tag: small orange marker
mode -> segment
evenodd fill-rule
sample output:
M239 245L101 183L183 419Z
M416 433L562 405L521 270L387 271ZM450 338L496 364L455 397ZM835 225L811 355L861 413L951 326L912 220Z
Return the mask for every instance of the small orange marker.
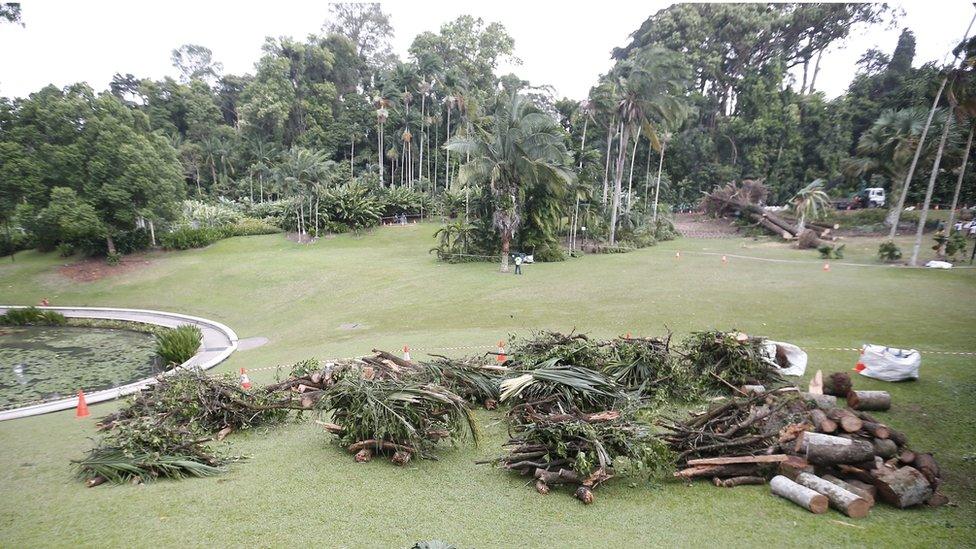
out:
M409 347L405 345L403 348L403 359L407 361L411 361L412 360L410 354Z
M91 416L86 402L85 397L83 390L79 390L78 395L78 402L76 410L76 418L85 418Z
M505 343L504 341L498 341L498 354L496 355L496 359L498 363L503 363L507 361L507 357L506 352L504 347Z
M827 272L830 271L830 267L829 260L827 263L826 261L823 267L823 271Z
M723 264L727 264L728 262L727 256L725 255L723 255L721 259L721 260Z
M240 375L241 387L246 390L250 389L252 386L251 382L245 368L240 368Z
M677 251L675 255L676 259L680 259L680 251Z

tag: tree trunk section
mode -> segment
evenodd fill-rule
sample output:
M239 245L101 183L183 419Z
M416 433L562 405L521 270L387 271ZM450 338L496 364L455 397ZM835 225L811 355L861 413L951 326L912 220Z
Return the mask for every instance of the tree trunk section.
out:
M815 514L821 514L827 511L829 501L827 497L813 490L795 482L784 476L778 475L771 480L770 484L771 492L776 495L786 499Z
M868 501L849 491L837 485L809 473L800 473L795 482L822 494L828 498L830 506L852 518L862 518L868 515L871 507Z
M879 499L899 508L906 508L923 503L932 496L933 490L930 484L923 474L913 467L907 466L894 470L882 469L876 476L874 484L878 491Z
M885 411L890 409L891 405L891 398L889 393L885 391L851 391L847 397L847 402L850 407L856 410L867 411Z
M868 502L869 506L874 506L875 502L874 494L869 490L845 481L836 477L829 475L822 475L823 480L827 481L840 487L854 494Z
M850 464L862 463L874 459L874 449L871 443L859 440L851 440L849 444L845 444L830 442L811 442L807 444L806 453L806 459L811 463L817 465Z

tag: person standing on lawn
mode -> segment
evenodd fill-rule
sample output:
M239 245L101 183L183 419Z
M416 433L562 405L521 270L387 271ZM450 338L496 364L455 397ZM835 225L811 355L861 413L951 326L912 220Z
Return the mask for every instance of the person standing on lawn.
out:
M514 274L518 275L522 275L522 269L523 259L522 254L519 254L514 257L515 269Z

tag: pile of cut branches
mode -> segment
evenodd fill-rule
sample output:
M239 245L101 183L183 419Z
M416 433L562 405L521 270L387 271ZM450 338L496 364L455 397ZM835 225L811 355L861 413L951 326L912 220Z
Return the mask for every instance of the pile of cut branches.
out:
M320 409L331 412L334 423L324 423L325 429L338 437L339 443L345 446L361 462L369 461L376 453L389 454L394 464L405 465L415 455L422 458L434 458L433 451L438 442L445 439L455 443L470 435L477 444L478 432L473 416L464 399L441 386L419 382L408 376L402 379L396 377L368 379L357 375L345 375L328 390L319 405Z
M781 389L744 398L729 399L684 420L671 420L660 423L665 429L664 439L678 455L677 463L684 467L674 475L686 479L701 477L711 478L716 486L730 487L745 484L764 484L769 478L772 492L814 513L824 513L829 506L852 518L865 517L878 499L901 509L926 503L930 506L945 505L949 500L939 491L943 472L931 454L912 450L905 435L880 422L865 410L887 410L892 400L885 391L854 391L848 376L841 372L831 376L831 390L846 389L847 408L841 408L836 396L817 393L801 393L794 388ZM817 390L819 383L811 383L811 390Z
M505 366L494 364L487 357L467 357L455 359L433 354L434 360L422 363L423 375L428 382L439 384L472 403L480 403L487 409L493 409L497 406L500 396L500 382L509 369Z
M779 363L766 352L766 339L759 337L752 337L740 332L703 331L693 333L683 341L681 353L695 376L707 389L725 392L730 390L742 394L738 387L745 385L754 385L775 386L785 383L778 370Z
M97 427L105 434L85 458L73 462L78 475L93 486L107 482L140 482L162 477L178 478L216 474L228 460L203 444L215 438L222 439L232 431L280 422L285 418L291 401L273 392L257 391L251 392L241 389L232 377L211 377L195 370L183 370L162 378L137 394L126 407L101 419Z
M514 430L516 434L506 443L507 453L500 457L478 463L491 463L522 475L534 478L537 491L546 495L554 485L575 485L574 496L586 504L592 503L594 498L593 490L614 476L653 472L671 467L673 463L671 453L646 425L635 422L629 414L616 410L608 410L592 413L541 413L526 405Z
M567 334L551 331L540 331L525 339L513 338L512 355L506 364L515 370L532 369L553 359L560 364L576 366L593 370L602 370L606 364L605 343L591 338L584 334L571 333Z
M521 403L545 403L552 409L594 411L610 409L616 402L624 397L620 386L613 379L602 373L585 367L559 364L560 357L553 357L514 377L507 378L501 382L500 400L504 402Z
M603 371L620 385L645 397L649 397L659 402L672 401L688 402L698 399L701 395L701 387L686 364L676 359L671 353L671 337L670 332L666 338L620 338L610 341L607 347L607 362Z

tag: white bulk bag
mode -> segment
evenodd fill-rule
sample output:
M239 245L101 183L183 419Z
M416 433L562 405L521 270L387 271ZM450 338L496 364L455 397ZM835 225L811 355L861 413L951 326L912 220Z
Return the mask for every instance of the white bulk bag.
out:
M919 378L919 371L921 359L919 351L912 349L900 349L868 344L862 347L862 354L855 368L857 372L864 376L885 381L899 381Z
M803 376L808 360L808 354L795 345L789 343L770 341L766 341L765 352L769 361L778 371L781 375L796 376ZM787 359L788 367L781 367L776 360L777 351Z

